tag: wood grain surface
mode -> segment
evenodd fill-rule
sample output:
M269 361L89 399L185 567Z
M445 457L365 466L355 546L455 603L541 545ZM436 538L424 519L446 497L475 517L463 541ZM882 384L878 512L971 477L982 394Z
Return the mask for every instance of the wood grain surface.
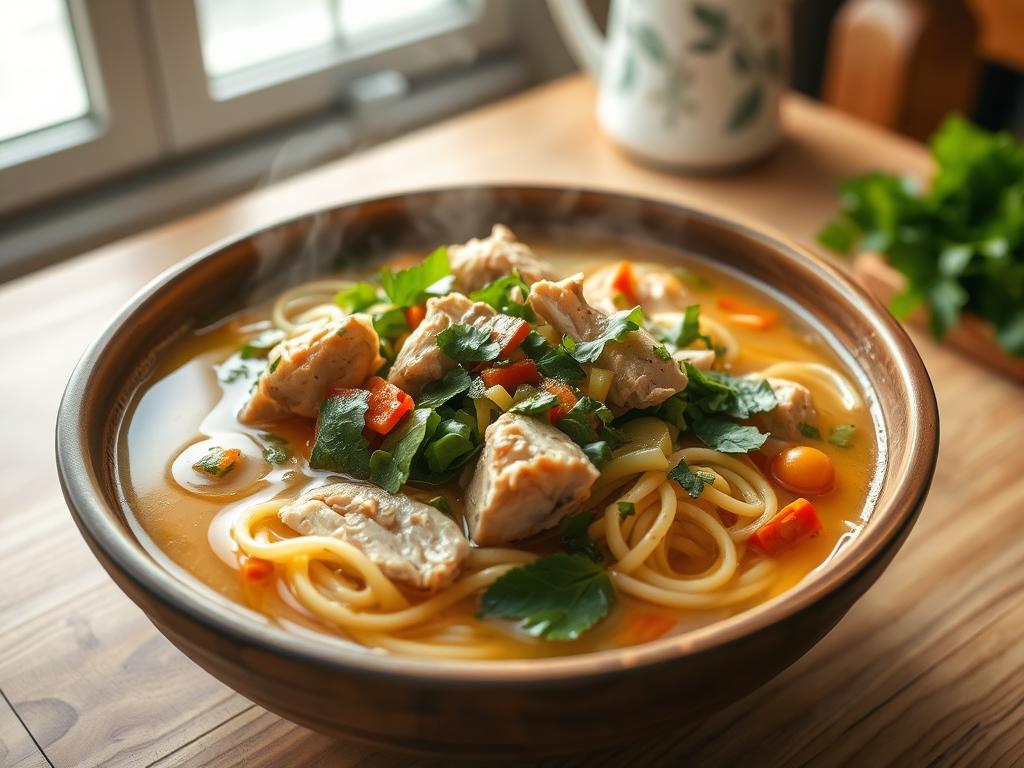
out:
M212 679L173 648L113 584L88 552L64 506L54 468L52 441L59 396L78 355L124 301L161 270L217 239L300 212L368 195L450 183L517 182L577 185L620 190L687 203L773 228L807 244L835 206L834 185L843 176L877 167L925 174L930 162L921 147L793 96L783 105L788 141L769 159L734 175L682 178L632 164L599 135L593 120L593 87L582 78L569 78L220 205L0 288L0 345L5 351L0 383L6 430L0 471L0 766L110 766L422 766L425 761L332 741L273 716ZM933 492L915 530L890 569L828 637L789 670L750 696L704 722L611 752L561 762L573 766L660 765L1011 765L1024 763L1024 543L1019 531L1024 497L1024 390L913 332L939 394L942 444Z

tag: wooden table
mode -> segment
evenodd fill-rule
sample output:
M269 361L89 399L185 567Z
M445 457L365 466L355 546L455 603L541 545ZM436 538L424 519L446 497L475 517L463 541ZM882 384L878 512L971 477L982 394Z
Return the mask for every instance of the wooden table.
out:
M170 645L108 578L87 550L65 508L56 479L52 448L54 419L62 388L80 352L125 300L159 271L214 240L294 214L368 195L450 183L523 182L602 187L664 198L767 224L807 244L835 206L835 180L876 166L926 174L929 160L921 147L794 96L783 106L789 141L768 161L733 175L679 178L632 164L599 135L593 120L593 86L579 77L557 82L120 242L0 288L0 392L5 424L0 474L0 762L3 766L172 765L407 765L409 758L341 744L275 717L213 680ZM934 487L919 523L891 568L826 639L778 679L708 721L611 754L570 761L570 765L728 764L1005 765L1024 762L1024 512L1024 391L914 333L938 392L943 440Z

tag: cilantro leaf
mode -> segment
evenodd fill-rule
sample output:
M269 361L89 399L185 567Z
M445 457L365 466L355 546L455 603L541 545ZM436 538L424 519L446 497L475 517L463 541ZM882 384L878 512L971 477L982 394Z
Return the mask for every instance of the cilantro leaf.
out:
M632 309L616 312L608 317L603 330L599 336L594 339L586 341L576 341L568 337L564 337L562 344L572 357L581 364L594 363L603 353L605 345L610 342L620 342L630 333L639 329L643 324L643 313L639 306Z
M552 346L539 334L535 331L531 331L522 343L521 348L525 354L536 362L539 371L545 376L571 383L581 381L585 376L584 370L568 351L561 346Z
M658 329L657 334L662 341L669 343L680 349L688 347L699 341L709 349L714 349L714 344L710 337L701 333L699 323L700 305L690 305L685 310L683 317L677 325L668 331Z
M530 306L525 303L525 299L529 292L529 288L517 270L513 270L512 274L503 276L489 283L479 290L472 292L469 296L472 300L486 303L501 314L521 318L531 322L535 322L535 316ZM522 298L524 302L519 301L517 296Z
M241 458L241 451L236 448L225 449L219 446L211 446L203 456L192 465L195 470L219 479L224 477L237 466Z
M292 456L292 452L286 439L273 433L260 433L258 437L263 444L263 456L270 464L283 464Z
M768 435L759 431L756 427L740 425L723 418L703 415L699 410L690 408L687 413L687 417L694 434L707 446L724 453L745 453L760 448L767 439Z
M427 433L427 422L431 413L431 409L419 407L415 409L399 426L389 433L378 449L369 457L370 481L393 494L408 481L413 460Z
M567 553L582 555L595 562L603 561L603 556L596 544L589 538L588 529L594 519L594 512L583 512L566 518L565 526L562 537L562 544Z
M453 398L469 390L471 385L471 376L462 366L457 366L449 371L439 380L430 383L423 388L416 402L419 407L428 408L437 408L443 405Z
M381 283L385 293L391 302L401 308L423 304L429 297L444 295L450 292L454 279L450 267L446 247L439 247L432 252L418 265L397 272L386 268L381 273Z
M370 456L369 445L363 434L370 393L363 390L348 390L341 394L332 395L324 400L317 421L314 442L309 462L311 468L346 473L358 479L370 478Z
M856 430L855 426L851 424L843 424L832 428L829 433L828 442L839 447L846 448L850 447L852 442L852 438Z
M410 330L403 309L396 307L392 307L372 314L372 322L374 329L382 339L393 340Z
M608 575L601 566L580 555L556 554L541 558L530 564L514 568L493 583L483 596L478 615L482 618L505 618L522 620L521 626L529 634L551 640L574 640L608 614L615 600L614 588Z
M454 324L437 334L436 341L438 346L446 356L453 360L468 362L479 362L495 360L500 354L500 345L492 339L490 331L464 324Z
M254 338L246 342L241 348L239 353L242 360L258 358L265 358L273 347L274 347L285 338L285 333L278 329L267 329Z
M538 416L544 414L559 403L556 396L551 393L542 390L534 393L515 404L509 410L509 412L532 416Z
M635 504L631 502L620 501L616 503L619 514L620 521L623 521L634 515L636 511Z
M336 293L334 303L347 312L351 313L360 312L370 307L378 302L378 290L375 285L363 282L358 282Z
M821 434L819 429L813 425L802 422L799 422L798 427L799 432L804 436L810 439L821 440Z
M606 405L589 397L581 397L571 409L561 416L556 426L582 448L592 463L599 467L610 459L612 446L621 444L622 440L618 432L610 425L614 417Z
M680 460L678 464L668 472L668 477L678 483L688 494L692 498L696 499L700 497L704 489L705 484L712 484L716 478L713 473L701 471L695 472L691 470L685 460Z

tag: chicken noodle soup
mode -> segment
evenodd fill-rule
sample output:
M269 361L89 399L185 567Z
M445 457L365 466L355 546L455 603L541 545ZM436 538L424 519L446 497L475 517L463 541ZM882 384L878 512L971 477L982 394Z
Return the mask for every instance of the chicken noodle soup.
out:
M269 306L249 308L170 345L130 410L121 458L142 537L199 580L290 630L332 633L341 641L397 654L484 659L548 656L638 644L722 619L775 596L803 578L860 527L876 456L872 423L862 394L832 353L798 316L734 278L651 246L595 239L521 241L498 224L488 237L418 255L401 254L375 273L311 282L285 291Z

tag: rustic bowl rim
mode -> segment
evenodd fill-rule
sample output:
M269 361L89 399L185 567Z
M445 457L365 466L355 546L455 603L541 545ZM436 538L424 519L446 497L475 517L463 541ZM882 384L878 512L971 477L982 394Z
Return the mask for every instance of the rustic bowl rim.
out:
M526 184L474 184L423 188L356 199L293 216L220 239L160 273L130 299L89 346L72 373L59 407L55 437L58 474L68 507L83 536L133 582L162 603L232 640L289 658L354 673L468 684L535 684L554 679L600 677L696 655L752 635L812 607L861 574L912 526L929 488L938 454L938 409L932 385L919 354L905 330L868 292L833 266L790 239L759 223L730 219L676 203L609 189ZM550 193L599 195L626 204L653 205L760 242L778 257L798 260L843 299L844 309L878 334L900 365L897 377L908 398L910 445L906 451L918 457L917 470L885 481L897 485L888 505L877 504L869 521L841 557L819 568L784 593L732 617L680 635L629 647L554 658L507 660L442 660L376 653L293 634L272 625L260 624L240 611L219 611L217 604L155 561L131 532L114 522L119 512L105 504L96 476L91 470L83 416L92 406L85 399L93 372L118 329L160 291L199 265L235 244L301 220L365 204L415 196L488 191L509 194ZM880 464L876 472L885 472L887 467Z

